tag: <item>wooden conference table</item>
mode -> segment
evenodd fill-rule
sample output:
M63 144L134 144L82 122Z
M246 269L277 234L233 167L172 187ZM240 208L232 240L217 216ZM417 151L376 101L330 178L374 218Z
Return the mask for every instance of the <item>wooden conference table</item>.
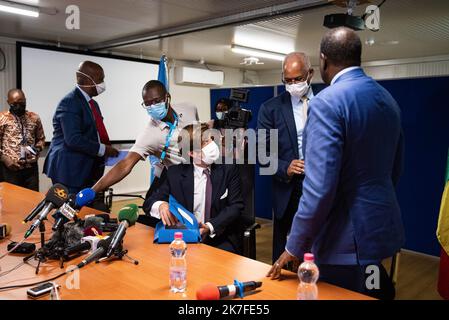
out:
M298 280L296 274L284 272L285 280L271 280L265 277L270 265L233 254L202 244L189 244L187 254L188 278L187 291L183 294L174 294L169 291L168 280L169 252L168 245L153 244L153 228L138 224L127 230L123 246L129 250L129 255L140 262L136 266L127 259L98 263L93 263L79 270L79 288L68 289L66 283L71 287L75 283L74 278L66 275L55 281L61 285L60 294L62 300L99 299L196 299L196 290L207 282L219 285L232 284L234 279L241 281L264 281L260 291L244 298L249 299L283 300L296 299ZM0 214L0 223L9 223L12 227L11 235L6 239L0 240L0 255L5 252L9 240L20 241L29 226L21 223L24 218L45 195L6 183L0 183L0 195L2 199L2 210ZM34 267L27 263L9 274L0 277L0 287L44 280L63 272L56 260L41 264L40 273L36 276ZM343 299L358 300L371 299L369 297L321 282L318 286L320 299ZM10 255L0 260L1 272L8 271L22 262L23 255ZM0 291L0 299L27 299L26 287L7 291ZM38 243L40 239L40 233L38 229L26 241ZM50 221L46 222L47 240L51 235L51 226L53 221L50 216ZM83 208L80 214L95 213L95 209ZM83 259L79 258L66 263L65 267L76 264ZM29 263L35 266L38 262L31 259Z

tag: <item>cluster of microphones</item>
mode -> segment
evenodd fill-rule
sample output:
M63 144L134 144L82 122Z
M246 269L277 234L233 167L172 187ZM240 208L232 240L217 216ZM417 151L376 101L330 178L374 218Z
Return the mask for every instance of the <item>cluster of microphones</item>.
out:
M127 205L119 211L117 219L110 218L108 213L88 216L81 220L78 216L80 209L94 201L96 194L92 189L87 188L74 195L69 195L66 187L60 184L55 184L48 191L45 197L30 213L22 222L27 223L33 221L24 236L25 240L37 229L41 230L50 213L54 210L53 216L54 222L52 228L54 232L52 238L46 243L42 245L40 254L52 259L63 259L67 261L86 253L91 253L76 266L80 268L88 263L118 255L123 251L122 244L128 227L132 226L136 223L138 216L138 207L134 204Z

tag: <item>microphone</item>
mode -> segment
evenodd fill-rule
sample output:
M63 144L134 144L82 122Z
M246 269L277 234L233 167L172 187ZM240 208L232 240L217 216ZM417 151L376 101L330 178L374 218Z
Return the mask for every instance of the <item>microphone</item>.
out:
M196 292L197 300L216 300L223 299L228 297L233 298L238 296L242 298L246 292L252 291L262 286L262 282L253 281L245 282L240 282L234 279L234 284L225 286L217 286L213 284L207 284L202 287Z
M30 213L23 221L24 224L28 222L33 220L38 213L42 210L45 205L45 197Z
M64 186L60 184L54 184L49 190L46 195L45 200L44 198L45 203L38 218L30 227L25 234L24 239L28 238L37 227L39 227L43 220L45 220L50 212L55 208L61 207L68 198L68 189Z
M113 237L107 253L108 259L120 245L126 233L126 229L131 226L135 224L138 218L138 206L135 204L130 204L120 209L118 216L118 220L120 223L118 228Z
M0 239L3 239L7 237L11 232L11 225L10 225L6 223L1 223L0 226Z
M111 243L112 240L109 236L109 238L101 240L98 242L97 247L90 255L80 262L77 266L77 268L81 268L90 263L96 261L106 255L107 250Z
M88 236L82 238L80 243L74 245L69 247L64 250L64 255L68 256L89 250L92 252L96 250L98 248L98 244L101 240L109 238L109 236L105 237L97 236Z
M77 220L77 214L80 209L91 202L95 199L95 193L92 189L86 188L81 191L76 195L70 195L69 198L53 216L55 218L55 222L52 228L53 232L57 230L63 225L72 219Z

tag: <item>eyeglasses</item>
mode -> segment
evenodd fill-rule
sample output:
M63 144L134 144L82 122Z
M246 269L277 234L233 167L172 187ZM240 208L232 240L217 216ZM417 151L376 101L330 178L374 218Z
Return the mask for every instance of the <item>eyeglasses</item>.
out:
M165 101L165 98L161 97L162 98L156 98L152 100L148 101L143 101L141 104L142 107L147 110L154 104L160 103Z
M293 84L301 82L307 81L308 75L308 74L304 76L299 76L295 78L285 78L283 76L281 80L283 84Z

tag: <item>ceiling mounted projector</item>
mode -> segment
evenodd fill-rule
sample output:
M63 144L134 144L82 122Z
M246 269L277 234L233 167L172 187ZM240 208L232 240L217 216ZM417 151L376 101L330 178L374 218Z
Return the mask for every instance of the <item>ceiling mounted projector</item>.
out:
M365 30L365 23L364 16L356 16L352 14L356 6L362 4L369 3L369 0L334 0L332 3L338 6L347 8L347 14L330 14L325 16L323 25L328 28L347 27L356 31Z
M342 27L342 26L350 28L357 31L364 30L365 28L365 22L363 18L358 16L355 16L347 14L330 14L325 16L323 25L328 28L331 28Z

